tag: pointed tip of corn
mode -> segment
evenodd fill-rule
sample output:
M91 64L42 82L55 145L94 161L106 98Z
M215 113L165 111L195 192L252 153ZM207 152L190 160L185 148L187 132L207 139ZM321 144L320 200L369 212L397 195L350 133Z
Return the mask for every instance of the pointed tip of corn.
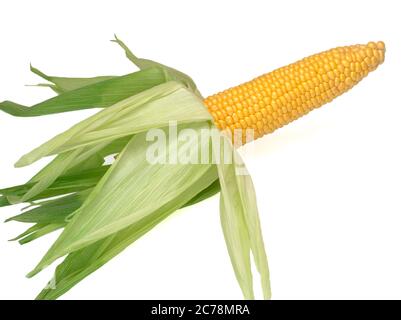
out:
M367 43L367 46L372 48L373 49L385 50L385 43L383 41L379 41L373 42L375 41L371 41Z
M385 51L386 50L385 43L382 41L378 41L376 44L378 48Z
M366 44L365 49L368 56L364 59L368 59L368 63L372 69L372 70L376 69L379 65L383 63L385 59L385 55L386 49L385 44L383 41L379 41L375 42L371 41Z

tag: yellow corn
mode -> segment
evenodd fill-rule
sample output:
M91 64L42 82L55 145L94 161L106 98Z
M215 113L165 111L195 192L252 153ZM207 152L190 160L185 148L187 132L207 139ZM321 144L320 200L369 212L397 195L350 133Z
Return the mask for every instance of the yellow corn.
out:
M370 42L366 45L358 45L335 48L309 57L261 76L253 80L208 97L204 101L218 128L223 130L228 128L232 133L236 129L253 129L255 139L273 131L285 125L330 101L350 89L370 72L374 70L384 61L385 47L383 42Z

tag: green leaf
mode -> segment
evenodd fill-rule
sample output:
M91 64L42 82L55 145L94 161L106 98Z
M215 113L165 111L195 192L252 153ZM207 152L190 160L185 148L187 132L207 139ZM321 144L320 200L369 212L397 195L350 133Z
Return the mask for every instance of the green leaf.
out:
M160 210L143 219L138 223L134 225L82 249L69 254L61 264L57 266L55 274L47 287L40 292L36 299L39 300L53 300L58 298L68 291L78 283L112 259L133 243L152 229L161 222L173 212L173 210L165 211Z
M81 206L92 190L90 189L83 192L66 196L52 200L44 201L38 203L34 203L35 208L22 213L6 220L6 222L15 221L26 223L35 223L35 225L10 241L18 240L20 244L25 244L33 241L45 235L63 228L68 224L67 218L71 217ZM220 188L218 179L192 199L185 204L184 204L182 208L196 204L214 195L219 192ZM150 222L152 227L161 221L160 217Z
M0 196L0 207L3 207L11 205L5 196Z
M212 184L198 194L187 203L186 203L184 207L191 206L209 198L215 195L220 192L220 184L218 179L216 179Z
M41 226L38 229L23 237L19 237L19 242L21 245L26 244L37 239L57 230L58 230L64 227L65 223L61 223L57 224L52 224L42 225L44 226L39 225L37 226Z
M200 97L202 97L198 90L196 85L192 78L180 71L160 63L151 60L140 58L133 54L133 52L115 35L115 39L111 41L118 44L125 52L127 58L132 62L139 68L143 70L154 67L159 67L163 69L169 76L170 80L174 80L182 83Z
M22 233L16 237L12 239L8 240L11 241L16 241L20 239L37 231L44 227L46 225L40 224L35 224Z
M67 223L66 219L79 209L92 191L92 189L89 189L58 198L45 201L33 202L30 207L35 207L15 216L9 218L4 222L15 221L25 223L35 223L43 225L50 224L62 224L66 225ZM213 196L220 191L220 185L218 179L209 186L196 195L181 208L193 205ZM100 181L101 176L99 178Z
M74 174L79 174L83 173L87 170L101 167L104 163L104 158L111 154L120 152L129 141L129 137L125 137L112 142L102 143L92 146L76 149L70 152L67 152L60 154L31 179L28 183L32 183L31 187L22 196L9 196L9 201L16 203L25 202L34 198L49 188L58 177L65 173L69 175Z
M40 230L49 225L59 226L53 230L52 227L46 234L64 227L68 224L67 219L71 218L74 212L78 210L92 191L92 189L87 190L58 198L45 201L35 202L32 205L34 208L12 217L6 220L6 222L15 221L26 223L35 223L41 226ZM212 184L196 195L182 207L182 208L196 204L214 195L220 191L219 181L215 180ZM36 235L34 239L29 238L30 241L37 239ZM35 230L37 236L39 230ZM16 237L19 239L22 237Z
M242 204L244 216L249 236L250 244L256 267L260 275L263 294L265 299L271 299L270 277L267 257L264 244L258 211L257 204L256 195L252 180L243 162L238 153L235 153L235 163L237 167L237 170L240 170L240 174L236 173L238 189Z
M105 173L110 166L105 166L97 168L83 171L77 173L64 175L56 179L56 181L41 193L31 199L33 201L62 195L87 189L94 187ZM34 186L34 181L26 184L3 189L0 189L0 194L5 195L0 198L1 203L5 206L12 205L6 198L20 198Z
M36 86L49 87L58 94L61 94L66 92L75 90L83 87L114 78L116 76L102 76L87 78L75 78L61 77L49 76L44 73L31 65L30 70L37 75L52 83L50 84L40 84Z
M77 150L59 155L52 161L34 177L29 182L35 182L32 188L27 191L22 197L14 198L12 201L16 203L26 202L39 194L45 190L61 175L70 167L73 162L79 155L83 150L78 148Z
M66 223L66 218L72 213L81 207L85 199L90 195L91 189L82 192L76 193L52 200L35 203L36 207L20 214L12 217L6 220L6 222L11 221L15 221L27 223L52 224L61 223Z
M237 280L243 293L245 299L254 299L253 286L253 282L250 257L250 247L248 231L246 227L246 223L241 211L238 210L238 203L232 203L232 198L225 199L226 187L223 183L221 183L222 187L220 202L220 215L222 227L227 247L231 260Z
M210 120L212 118L204 106L202 101L182 85L172 81L167 83L157 86L119 102L108 108L102 110L96 114L77 124L70 129L48 141L44 144L25 155L16 163L16 167L26 166L38 160L43 157L72 150L93 144L108 142L153 128L166 126L169 122L174 120L180 123Z
M124 137L124 138L116 140L104 146L99 145L92 149L87 149L87 151L80 153L71 164L71 168L69 169L62 175L42 193L40 195L33 198L35 200L77 191L91 187L96 184L107 170L109 166L104 165L104 157L118 153L122 150L129 141L131 137ZM35 186L35 184L46 175L47 168L53 163L51 163L43 169L27 183L23 185L0 189L0 194L8 196L12 196L17 198L22 196Z
M158 211L128 228L75 252L69 254L61 264L57 268L53 280L49 282L54 287L48 286L38 295L36 299L41 300L52 300L56 299L68 291L78 283L92 273L101 267L133 243L152 229L170 215L174 211Z
M218 170L220 183L221 187L220 210L221 223L227 246L236 277L246 300L254 298L250 256L252 251L254 257L256 266L261 276L261 280L264 298L269 300L271 295L268 265L260 225L254 188L251 178L245 167L243 162L236 150L232 148L230 141L226 138L222 136L220 139L220 149L215 148L215 153L218 157ZM227 162L225 146L229 146L232 151L232 163Z
M172 211L181 207L197 194L216 180L216 173L213 166L209 164L194 165L190 164L151 164L146 157L147 150L150 144L146 139L146 132L134 137L98 184L84 204L74 216L61 235L39 264L28 276L32 276L60 257L83 248L142 220L160 210L165 211ZM191 154L200 152L205 145L191 141ZM205 128L209 125L193 123L190 128L199 130ZM177 147L180 153L180 147L184 142L177 141ZM164 152L168 152L169 148L165 148ZM202 179L206 175L209 179Z
M122 76L113 78L82 87L71 91L68 91L60 95L30 107L23 106L9 101L0 102L0 110L15 116L24 117L40 116L45 115L78 110L94 108L102 108L107 107L136 94L163 83L167 81L165 71L159 68L151 68Z
M69 152L61 153L29 181L35 183L32 188L21 197L12 200L16 203L26 202L44 191L61 175L71 169L70 172L75 172L80 173L89 167L90 168L95 165L97 167L102 165L104 161L98 162L98 157L101 158L102 150L105 149L110 142L102 143L92 146L79 148Z
M184 181L186 190L180 195L176 195L176 198L169 205L165 205L145 216L130 226L115 233L110 235L105 238L69 254L61 264L56 268L56 272L53 279L49 284L37 297L37 299L44 300L56 299L69 290L83 279L95 271L121 252L131 244L152 229L177 209L185 204L195 203L195 199L201 199L207 194L212 195L211 190L216 190L218 185L216 182L217 174L215 166L210 166L203 176L192 185L187 184L188 178ZM162 185L155 191L156 195L165 192L173 192L177 189L169 184L167 188ZM143 199L142 205L146 205L150 203L150 199ZM198 165L189 165L193 171L197 171ZM162 171L169 171L171 166L164 166ZM204 190L200 192L196 194L196 190ZM149 173L145 173L144 177L149 176ZM156 200L160 205L160 199ZM155 176L153 179L158 180Z

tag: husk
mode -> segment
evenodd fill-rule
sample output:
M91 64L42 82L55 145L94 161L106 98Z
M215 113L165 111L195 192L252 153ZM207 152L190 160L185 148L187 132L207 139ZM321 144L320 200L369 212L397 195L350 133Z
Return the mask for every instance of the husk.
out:
M29 276L33 276L59 258L67 256L57 268L54 278L46 288L38 295L37 299L56 299L118 254L178 209L204 200L221 191L220 215L225 239L235 274L246 299L254 298L251 264L251 253L261 277L264 298L270 298L269 272L258 215L255 193L250 176L237 174L237 166L243 163L234 149L230 146L236 162L228 164L150 164L146 159L145 154L149 143L144 138L148 129L160 128L167 133L167 125L174 120L180 128L190 128L196 130L198 138L202 129L214 127L195 84L189 76L175 69L153 61L136 57L117 36L114 41L123 48L128 58L142 70L122 77L106 76L90 78L73 78L49 76L31 66L32 71L51 83L40 85L49 87L60 95L29 108L7 101L0 104L0 109L16 116L36 116L99 107L104 109L25 155L17 162L16 166L26 166L46 156L57 155L50 163L24 185L0 190L0 206L7 206L13 203L30 201L31 205L24 212L7 220L35 224L17 238L22 245L61 228L63 232ZM185 145L185 152L197 153L202 146L191 141ZM103 160L110 155L118 155L115 161L106 165ZM213 148L211 139L206 147Z

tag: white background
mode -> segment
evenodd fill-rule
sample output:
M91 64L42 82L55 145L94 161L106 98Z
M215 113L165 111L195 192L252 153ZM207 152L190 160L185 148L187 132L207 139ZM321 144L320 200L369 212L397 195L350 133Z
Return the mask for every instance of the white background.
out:
M108 41L116 33L140 56L154 59L183 70L194 78L205 96L242 82L311 54L337 46L383 40L387 47L386 62L350 92L304 118L257 141L255 148L241 149L255 184L271 271L273 299L308 299L401 298L401 168L401 138L400 73L401 59L399 1L203 1L0 1L0 101L6 99L29 105L47 98L53 94L46 88L23 87L41 80L28 72L29 62L52 75L81 76L130 73L135 69L117 46ZM232 271L219 223L218 196L193 207L180 211L66 294L64 299L242 299L241 294ZM13 164L22 154L92 113L85 111L39 118L23 119L0 113L0 187L23 183L43 165L45 160L28 168L14 169ZM0 224L0 299L32 299L52 276L52 267L30 280L23 277L38 261L55 238L55 234L23 246L6 241L27 227L17 223ZM15 214L19 208L13 207L0 210L0 220Z

